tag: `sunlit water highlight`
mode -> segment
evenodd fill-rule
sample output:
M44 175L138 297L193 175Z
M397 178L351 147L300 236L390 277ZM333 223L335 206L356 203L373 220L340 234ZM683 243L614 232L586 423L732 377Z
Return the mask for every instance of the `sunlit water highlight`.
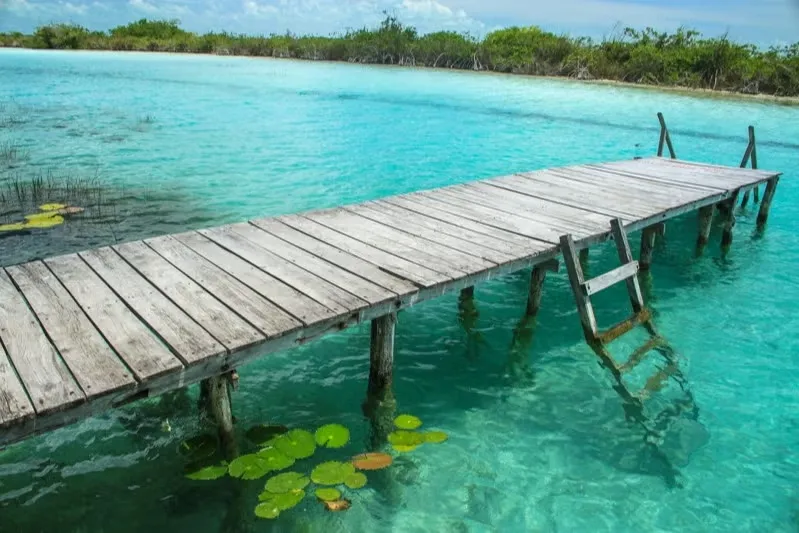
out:
M698 423L682 423L662 445L679 472L679 488L665 481L661 465L643 453L641 429L627 422L610 380L584 342L563 273L549 279L532 345L512 341L524 308L529 273L510 275L477 287L479 344L471 351L458 317L457 296L450 295L400 313L394 386L401 409L450 434L449 442L408 453L390 473L373 476L346 513L326 513L310 499L273 522L256 521L251 511L262 482L194 482L184 479L177 443L197 433L196 388L165 403L150 399L0 451L0 531L217 531L250 528L254 531L628 532L796 532L799 528L799 335L798 228L799 109L519 77L255 59L111 53L52 53L4 50L0 52L0 140L21 147L24 156L0 169L4 183L42 173L91 179L110 198L112 211L96 211L48 231L0 239L0 263L7 264L113 242L270 215L330 206L536 168L651 155L657 143L656 111L665 112L680 158L737 165L745 148L747 124L757 127L760 167L784 171L764 238L754 238L754 209L739 213L732 253L724 260L718 251L719 227L704 258L692 258L696 219L689 216L669 224L666 238L657 246L651 291L657 326L681 355L683 372L699 410ZM267 420L307 428L338 421L353 430L352 444L334 458L364 449L368 426L361 413L368 369L368 326L360 326L299 349L269 356L241 369L241 387L233 399L239 429ZM622 289L600 295L596 311L606 325L625 316ZM599 272L613 265L612 249L592 254L591 269ZM614 353L629 353L635 346L631 338L613 346Z

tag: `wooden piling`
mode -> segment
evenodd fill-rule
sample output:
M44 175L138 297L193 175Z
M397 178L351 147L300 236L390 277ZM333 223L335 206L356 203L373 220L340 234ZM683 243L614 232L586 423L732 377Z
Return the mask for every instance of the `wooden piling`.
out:
M474 286L468 286L470 287L463 288L460 293L461 300L462 299L466 299L473 298L474 296Z
M535 317L539 311L543 288L544 283L547 271L557 272L559 268L559 262L555 259L535 265L532 269L525 316L531 317Z
M737 192L725 203L727 207L721 242L721 247L723 252L728 251L733 241L733 228L735 224L735 206L737 202L738 194Z
M757 169L757 157L754 127L750 125L748 129L749 141L744 155L739 168L746 168L747 164L751 161L751 169ZM746 191L741 202L741 207L745 208L749 200L750 191ZM754 188L754 200L756 204L759 200L759 193L756 185Z
M669 153L671 159L676 159L676 154L674 150L671 138L662 113L658 111L657 115L661 128L661 130L658 148L657 156L660 157L663 155L664 141L667 146Z
M370 356L370 369L366 400L363 406L364 413L370 421L372 430L370 437L370 444L373 449L378 449L386 442L388 435L392 430L392 423L396 407L396 403L393 393L393 367L395 328L397 317L395 313L391 313L373 319L371 323Z
M702 254L708 242L713 218L714 206L710 205L699 209L698 224L698 233L696 245L696 255L698 256Z
M654 225L643 229L641 236L641 244L639 258L639 269L643 272L648 272L651 265L653 249L655 244L655 238L657 233L657 229Z
M757 229L760 230L764 229L766 222L767 222L771 203L779 180L778 176L768 180L758 215L757 220Z
M202 393L205 397L207 413L216 424L222 451L227 460L231 460L238 456L238 450L234 432L231 399L229 386L230 382L229 373L204 379L201 384Z

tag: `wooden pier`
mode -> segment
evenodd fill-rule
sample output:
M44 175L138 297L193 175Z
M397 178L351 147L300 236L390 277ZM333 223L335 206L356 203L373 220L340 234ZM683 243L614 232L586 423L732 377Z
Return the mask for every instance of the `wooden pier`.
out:
M518 270L533 267L528 313L537 313L546 270L558 269L556 259L563 250L587 339L600 339L589 296L616 282L628 282L635 313L642 313L643 303L635 276L641 266L628 252L626 233L643 230L641 261L649 268L654 237L665 220L699 211L699 244L704 246L715 206L726 206L725 245L731 243L734 201L759 185L766 184L757 224L764 225L779 176L778 172L710 165L657 157L527 172L334 208L169 235L6 267L0 271L0 444L13 442L132 401L202 381L223 431L230 431L230 407L226 392L235 369L253 358L294 346L364 321L372 320L370 395L379 404L392 401L390 392L395 312L418 303ZM586 281L574 254L609 238L614 230L622 266L615 270Z

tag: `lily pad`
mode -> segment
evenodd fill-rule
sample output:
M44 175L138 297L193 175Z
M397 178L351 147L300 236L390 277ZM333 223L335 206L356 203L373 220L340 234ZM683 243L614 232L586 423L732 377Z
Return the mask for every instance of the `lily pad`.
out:
M317 498L323 501L332 501L337 500L341 498L341 493L338 489L334 488L326 487L323 487L316 489L315 494Z
M355 467L350 463L346 463L335 461L331 461L317 465L311 473L311 480L315 483L322 485L335 485L342 484L349 475L355 472Z
M186 478L193 480L214 480L222 477L227 474L228 470L227 464L221 464L217 465L209 465L186 473Z
M294 464L295 460L287 456L275 448L267 448L259 451L256 455L265 460L268 464L269 471L276 471L291 467Z
M46 211L44 212L51 211L55 211L68 207L64 204L56 203L49 203L39 206L40 211Z
M27 221L25 224L25 228L39 228L37 229L49 228L64 223L64 218L59 215L53 215L49 213L42 213L42 215L49 215L47 216L39 217L35 215L26 216Z
M58 214L54 212L39 212L28 215L25 215L24 219L29 222L50 219L58 216Z
M273 425L259 424L248 429L245 434L248 439L258 446L266 446L272 439L289 431L286 426L278 425Z
M348 488L353 489L357 489L361 488L366 485L367 481L366 475L361 472L354 472L346 477L344 483Z
M309 478L303 474L296 472L287 472L271 477L267 482L265 486L266 491L277 494L300 490L304 489L310 482Z
M416 429L422 425L422 422L419 418L412 415L403 414L396 417L394 421L395 426L401 430L412 430Z
M267 474L270 470L268 462L264 459L255 454L247 454L239 457L230 462L229 468L229 472L232 477L239 478L246 480L251 480L258 479Z
M0 231L18 231L23 230L27 227L24 223L10 223L12 224L8 224L0 225Z
M388 442L394 446L417 446L423 444L425 439L421 433L403 430L398 430L388 434Z
M301 489L297 489L283 493L274 493L267 491L262 492L259 496L259 501L263 503L271 502L279 511L285 511L297 505L305 496L305 491Z
M271 501L267 501L259 504L256 506L254 512L257 517L265 519L274 519L278 517L280 513L280 511L275 504Z
M430 431L423 433L425 443L441 443L445 442L448 438L447 434L441 431Z
M388 454L379 452L369 452L371 453L366 453L355 456L352 460L352 464L359 470L379 470L387 467L391 465L393 461L392 456Z
M348 499L342 499L331 501L324 501L325 508L329 511L337 512L338 511L345 511L351 507L351 503Z
M273 446L289 457L296 459L303 459L312 456L316 448L314 437L310 432L299 429L294 429L276 438L273 444Z
M395 451L403 453L409 452L414 450L419 447L417 446L419 445L408 445L394 444L396 445L392 445L392 447Z
M348 429L342 425L338 424L328 424L319 428L315 434L315 440L317 445L329 448L338 448L342 447L348 443L350 438L350 433Z
M217 450L217 438L210 434L203 434L191 438L181 442L178 449L180 454L192 461L197 461L211 456L215 454Z
M78 214L84 212L85 210L84 208L75 206L69 206L57 210L56 212L61 215L67 215Z

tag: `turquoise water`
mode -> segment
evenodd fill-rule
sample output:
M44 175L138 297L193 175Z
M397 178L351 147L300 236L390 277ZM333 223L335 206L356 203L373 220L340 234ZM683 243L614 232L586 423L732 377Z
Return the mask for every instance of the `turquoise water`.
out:
M584 341L563 273L548 279L538 326L532 339L513 338L524 308L528 273L520 272L477 287L477 340L467 338L458 316L457 295L449 295L399 314L394 387L400 409L451 435L448 442L404 454L393 469L371 477L346 513L327 513L310 499L273 522L256 521L250 513L263 482L193 482L183 478L179 442L202 431L195 407L197 391L136 404L0 450L0 531L133 531L662 532L799 532L799 312L799 282L794 274L799 255L799 189L794 181L799 163L799 108L689 97L638 90L493 75L237 58L105 53L53 53L0 50L0 145L17 147L16 156L0 160L0 191L41 174L58 183L89 183L96 195L71 194L86 201L87 214L48 231L0 238L0 264L162 233L339 204L536 168L653 154L657 140L656 111L665 112L680 158L737 165L746 144L746 125L757 127L760 167L784 171L764 238L754 236L754 209L739 212L732 252L724 259L718 251L719 227L705 256L694 259L695 218L672 221L657 248L650 297L658 328L680 354L682 372L698 409L698 420L680 420L661 443L664 456L678 473L671 479L663 462L645 451L640 427L627 422L610 379ZM233 397L239 430L267 421L308 428L339 421L353 430L352 443L333 458L363 450L369 427L361 412L368 370L368 326L361 326L298 349L271 355L240 369L241 387ZM606 325L625 316L623 292L610 292L598 300L597 313ZM19 202L11 194L2 203L0 223L19 219ZM613 264L612 249L592 254L590 269L599 272ZM620 355L635 348L630 338L612 347ZM42 194L56 201L59 191Z

